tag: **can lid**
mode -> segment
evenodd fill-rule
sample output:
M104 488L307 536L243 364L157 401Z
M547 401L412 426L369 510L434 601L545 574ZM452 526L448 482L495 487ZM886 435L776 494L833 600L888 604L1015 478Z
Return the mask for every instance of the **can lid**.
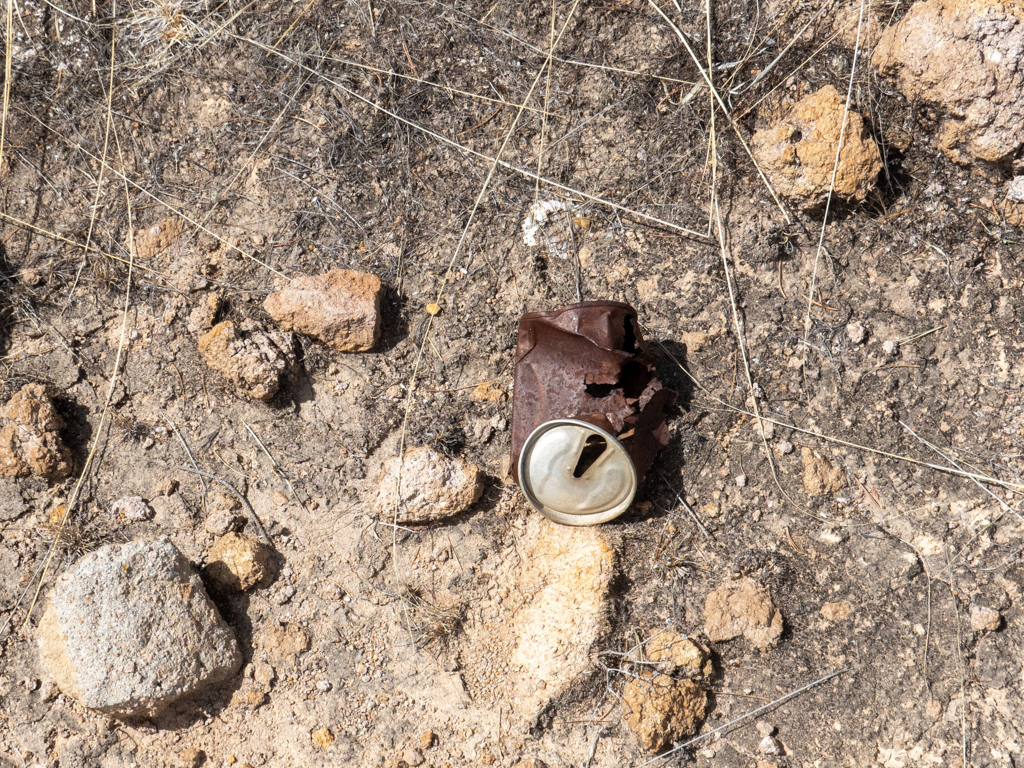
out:
M635 467L624 446L609 432L587 422L574 419L556 419L541 424L528 437L520 454L518 470L521 488L530 504L547 517L559 523L578 526L592 525L608 521L623 513L629 506L634 498L638 482Z

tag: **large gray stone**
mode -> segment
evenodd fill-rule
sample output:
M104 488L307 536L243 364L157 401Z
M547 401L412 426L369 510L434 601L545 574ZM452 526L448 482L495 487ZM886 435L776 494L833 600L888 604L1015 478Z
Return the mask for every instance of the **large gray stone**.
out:
M181 552L167 539L106 546L86 556L59 578L40 624L40 650L43 661L62 692L81 701L85 706L115 716L154 716L178 698L223 681L235 674L243 660L235 637L207 595L199 577Z

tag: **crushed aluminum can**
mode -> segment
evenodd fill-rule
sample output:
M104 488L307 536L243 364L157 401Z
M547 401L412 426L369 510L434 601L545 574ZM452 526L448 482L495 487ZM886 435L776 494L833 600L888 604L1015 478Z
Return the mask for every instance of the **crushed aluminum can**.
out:
M622 302L600 301L577 304L551 312L528 313L521 318L518 330L512 413L511 471L531 505L555 522L572 525L594 525L616 518L630 506L639 484L669 437L664 411L676 401L676 391L664 388L655 375L654 358L648 353L637 323L637 310Z

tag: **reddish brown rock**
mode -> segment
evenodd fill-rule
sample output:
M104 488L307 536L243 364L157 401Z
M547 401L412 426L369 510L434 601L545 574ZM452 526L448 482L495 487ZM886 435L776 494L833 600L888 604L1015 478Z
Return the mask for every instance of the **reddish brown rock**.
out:
M59 432L64 426L63 420L54 407L43 386L38 384L27 384L11 398L6 407L0 408L0 476L17 477L35 475L51 480L58 480L67 476L72 470L71 453L64 443Z
M381 281L374 275L355 271L334 269L326 274L300 277L292 281L289 286L268 296L263 307L281 326L319 339L337 351L350 352L371 350L380 337L380 304L383 292Z
M845 132L843 128L845 101L832 86L826 86L797 103L783 119L770 128L755 132L751 145L754 158L778 192L805 210L822 206L828 198L841 132L844 138L833 189L837 196L849 201L863 201L873 187L882 166L880 153L861 116L852 110L847 113Z

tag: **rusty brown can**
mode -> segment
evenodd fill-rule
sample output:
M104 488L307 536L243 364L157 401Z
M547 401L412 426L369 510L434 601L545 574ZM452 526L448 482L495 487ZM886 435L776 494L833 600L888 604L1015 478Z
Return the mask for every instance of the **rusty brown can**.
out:
M533 507L552 520L569 525L593 525L615 518L627 509L658 452L669 442L664 410L675 402L677 393L662 386L638 325L636 310L623 302L597 301L576 304L556 311L529 313L521 318L518 329L513 398L511 460L512 475Z

